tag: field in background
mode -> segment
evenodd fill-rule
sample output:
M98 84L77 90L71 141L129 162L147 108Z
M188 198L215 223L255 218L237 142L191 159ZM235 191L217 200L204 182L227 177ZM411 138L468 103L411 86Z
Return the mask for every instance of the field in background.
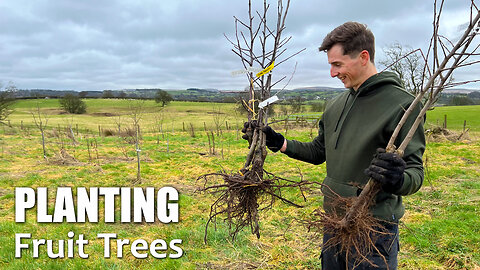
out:
M427 112L427 127L438 126L442 126L446 115L447 117L447 128L454 130L462 130L465 120L466 122L466 128L469 128L471 131L480 132L480 106L474 105L476 106L451 106L437 107L432 110Z
M229 239L227 226L218 219L217 230L210 226L207 245L202 242L212 196L194 191L203 184L195 179L205 173L237 170L242 166L247 149L238 130L245 118L234 111L233 104L173 102L162 110L151 100L142 104L127 100L87 100L87 115L64 115L58 108L58 100L24 100L15 104L15 111L10 117L13 128L0 127L0 257L0 269L63 269L67 268L144 269L244 269L250 267L264 269L314 269L320 267L320 239L308 231L297 220L306 217L321 204L322 196L317 188L307 193L307 202L302 201L297 190L286 190L283 195L289 199L307 206L301 210L276 201L273 209L261 214L261 238L257 239L246 228L234 243ZM480 118L480 106L440 107L427 113L427 128L443 123L446 113L448 129L461 133L465 119L470 133L458 142L440 140L429 142L425 156L426 176L424 185L418 193L405 197L406 213L401 228L400 269L474 269L480 266L480 224L478 216L480 205ZM176 224L125 224L85 223L37 224L35 211L28 212L26 224L15 223L13 190L15 186L48 187L52 190L59 186L82 187L117 186L132 186L136 176L136 152L129 136L115 131L132 128L132 111L141 105L143 109L140 115L142 183L134 186L175 186L180 192L180 222ZM126 248L123 260L116 258L114 250L111 258L103 258L103 242L96 238L97 233L117 233L119 238L152 240L161 238L167 240L178 238L183 240L184 257L178 259L135 259ZM69 231L84 235L90 242L86 250L90 259L49 259L44 252L39 259L33 259L30 252L21 259L14 259L14 234L24 232L32 233L32 238L66 239ZM325 175L325 165L315 166L290 159L281 154L268 153L265 169L292 180L300 180L301 176L311 181L321 181ZM43 160L40 133L35 127L31 113L37 106L49 117L46 137L48 161ZM306 141L315 136L315 127L288 128L288 138ZM215 154L207 134L215 140ZM278 131L285 132L283 123L275 126ZM54 200L53 193L48 199Z
M124 123L129 121L133 106L143 106L142 124L148 126L156 126L160 122L170 129L176 130L183 129L184 123L193 123L195 128L204 129L203 121L207 124L207 130L215 127L215 122L224 121L230 122L232 128L240 126L246 118L235 110L235 105L231 103L189 102L174 102L162 109L159 105L152 100L143 101L122 99L86 99L88 107L87 114L79 115L65 114L59 107L58 99L46 99L44 100L19 100L14 106L15 113L10 116L11 124L17 126L23 124L27 126L35 126L31 114L38 108L50 116L50 126L53 127L77 124L82 128L96 130L99 125L114 128L119 120ZM427 128L434 126L442 126L447 114L447 128L457 130L463 129L464 121L466 121L467 127L472 131L480 131L480 106L447 106L443 107L437 107L427 112ZM321 117L321 113L306 112L304 115ZM275 109L277 113L281 112L280 106L287 105L277 105ZM278 114L276 119L283 119L286 117ZM105 117L99 121L101 116Z

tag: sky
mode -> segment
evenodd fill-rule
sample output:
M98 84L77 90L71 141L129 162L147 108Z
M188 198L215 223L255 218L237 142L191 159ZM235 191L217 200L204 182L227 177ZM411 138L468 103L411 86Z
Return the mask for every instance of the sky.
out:
M235 38L234 16L243 19L247 18L248 0L101 0L0 0L0 81L4 86L10 82L19 89L68 89L80 91L90 90L154 88L169 89L203 88L225 90L242 90L249 84L245 76L232 77L231 72L243 68L239 58L231 51L232 47L225 37ZM385 59L382 49L396 42L403 45L426 50L432 32L433 0L416 0L388 1L384 0L354 1L292 0L283 37L292 37L285 55L291 54L305 48L303 52L273 70L274 80L295 73L287 86L286 80L277 86L289 89L314 86L344 87L338 79L330 77L326 54L317 50L325 35L337 26L347 21L356 21L366 24L376 36L376 61ZM461 35L461 26L468 21L470 0L448 0L443 12L442 33L453 40ZM455 74L455 80L479 79L479 70L472 67ZM271 3L270 22L275 20L276 1L268 1ZM260 10L261 1L253 0L254 8ZM480 88L477 83L462 88Z

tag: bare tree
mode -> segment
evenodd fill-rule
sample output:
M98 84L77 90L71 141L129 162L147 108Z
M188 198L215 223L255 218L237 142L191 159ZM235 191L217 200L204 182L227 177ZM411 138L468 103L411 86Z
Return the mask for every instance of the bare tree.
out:
M419 50L414 50L409 46L405 46L397 42L396 42L382 49L385 54L386 58L378 62L382 65L385 66L387 70L390 70L396 73L402 81L406 90L415 95L417 95L421 89L425 76L424 72L425 70L425 63L423 60Z
M0 124L2 124L6 125L5 121L12 112L11 107L15 101L14 92L16 91L16 87L11 83L10 83L3 89L2 90L3 86L0 82Z
M30 112L33 118L35 124L40 131L41 132L42 142L43 156L45 160L47 160L47 156L45 144L45 130L47 126L48 122L48 118L46 114L40 110L40 105L38 101L36 103L36 110Z
M260 237L258 219L258 210L270 208L276 198L293 205L297 205L280 196L280 188L289 187L298 187L304 183L293 183L281 184L278 180L285 180L267 172L263 168L264 162L267 155L265 135L260 129L267 125L268 115L268 106L256 109L255 102L267 100L271 95L271 89L286 78L286 75L275 81L273 80L272 71L289 59L305 49L287 56L287 45L292 37L283 37L282 34L286 27L285 23L291 0L278 0L274 18L274 25L269 24L269 11L271 6L264 0L262 11L252 12L252 1L248 1L248 18L245 22L234 16L235 30L235 38L231 39L224 35L233 47L232 51L240 58L249 84L248 90L249 96L247 101L242 101L248 111L248 120L250 124L246 134L250 136L249 142L251 142L243 168L237 173L230 175L226 173L210 174L202 176L205 180L204 190L208 190L220 196L211 207L210 217L206 226L206 231L210 222L214 220L218 214L227 214L227 219L232 229L231 234L233 240L240 229L246 226L251 228L252 233ZM224 178L225 185L206 186L208 176L220 176ZM259 209L259 205L262 201L269 202L268 206ZM252 120L256 120L257 125L252 126ZM259 68L260 72L254 72L255 68Z
M286 75L272 83L272 70L303 50L281 59L287 50L286 46L292 37L281 37L285 27L285 22L291 1L286 1L286 5L280 0L277 1L276 21L275 29L270 27L267 22L267 17L270 6L266 0L263 3L263 13L257 11L255 16L252 12L252 4L249 0L248 22L245 22L235 17L235 42L227 37L233 47L232 51L239 57L242 63L243 67L247 70L256 65L261 67L264 71L257 73L251 72L245 73L249 82L249 100L247 104L249 111L248 120L257 120L258 125L262 127L267 124L268 114L268 106L256 111L254 106L255 100L265 100L269 98L272 87L286 78ZM263 163L267 153L266 148L264 134L258 130L254 130L252 135L253 139L243 170L252 164L252 172L257 173L261 177L263 174ZM255 96L255 88L259 89L259 96ZM259 23L254 22L256 17Z
M120 133L121 135L121 131L122 121L123 123L122 115L120 114L114 118L114 121L117 127L117 130L118 136L121 136Z
M306 109L304 106L305 99L300 96L296 96L296 97L289 99L288 101L290 104L291 112L294 113L302 113Z
M155 123L155 129L162 137L163 140L165 136L164 135L163 126L165 119L165 112L164 108L166 107L160 107L158 111L156 111L154 115ZM157 135L157 145L159 142L159 135Z
M222 124L225 122L227 116L226 115L221 109L219 105L214 105L212 114L217 136L220 136L222 132L221 129Z
M141 150L140 145L140 125L139 125L144 109L145 101L143 100L131 100L129 103L129 108L131 115L132 125L135 133L134 138L136 155L137 159L137 168L136 183L141 183L141 169L140 154Z
M74 132L72 127L74 122L73 114L70 119L66 119L68 130L66 130L67 132L67 138L68 136L71 140L74 147L77 145L77 140L76 140Z

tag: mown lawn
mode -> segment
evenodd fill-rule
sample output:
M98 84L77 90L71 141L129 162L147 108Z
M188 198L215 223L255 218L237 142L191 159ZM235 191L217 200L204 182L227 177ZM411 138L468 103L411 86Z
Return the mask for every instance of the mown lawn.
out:
M321 240L297 221L309 216L314 209L320 206L322 198L318 188L306 193L307 201L302 200L297 190L285 190L283 194L287 199L306 205L302 210L277 201L272 209L261 214L261 238L251 235L247 227L242 231L234 243L230 240L227 225L219 219L215 231L213 226L209 227L207 245L203 241L205 226L214 196L195 191L204 184L196 178L203 174L223 170L230 172L238 170L243 164L247 149L237 130L244 118L235 113L231 104L174 102L162 110L151 101L145 102L140 122L141 130L141 184L135 183L137 166L135 148L128 137L106 136L105 129L117 130L118 124L123 129L131 126L131 101L105 100L88 100L88 115L62 115L55 100L42 100L39 104L41 111L48 114L48 129L46 135L48 161L43 159L40 133L34 126L30 111L36 107L36 100L18 102L10 120L14 128L3 127L0 132L0 268L7 269L134 269L244 269L250 267L265 269L318 269ZM425 155L426 175L424 185L418 193L405 198L406 212L401 228L400 269L473 269L480 267L480 220L478 216L480 205L480 148L478 115L480 106L435 108L427 117L429 123L436 124L436 118L448 114L448 127L461 132L464 119L470 129L469 136L458 142L442 140L428 143ZM58 187L154 187L173 186L179 190L180 223L175 224L123 223L37 223L35 209L27 211L27 223L15 223L14 187L49 187L49 214L54 211L54 190ZM136 259L126 247L123 258L116 258L116 248L112 248L112 258L103 258L104 242L96 237L98 233L115 233L121 238L130 240L143 239L150 243L156 239L182 239L183 256L179 259L156 259L151 256L145 259ZM32 252L23 253L23 258L15 259L15 233L31 233L33 238L66 239L69 231L75 232L74 240L81 234L91 241L84 251L90 255L89 259L75 258L49 259L44 246L40 251L40 259L32 258ZM300 180L300 172L304 179L320 182L326 174L324 165L316 166L296 161L278 153L268 153L265 169L287 179ZM308 141L316 132L309 128L298 128L288 130L288 138ZM204 127L215 135L215 154L213 154ZM284 130L281 124L276 130ZM100 206L100 218L104 214ZM121 215L118 208L115 215Z

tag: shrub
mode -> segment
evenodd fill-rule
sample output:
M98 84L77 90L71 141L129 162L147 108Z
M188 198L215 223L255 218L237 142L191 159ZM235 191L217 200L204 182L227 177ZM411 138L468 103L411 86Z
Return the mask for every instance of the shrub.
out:
M323 112L325 108L325 102L314 102L310 104L310 110L313 112Z
M458 106L471 105L475 105L475 103L472 99L467 96L459 96L455 95L457 96L453 96L449 101L448 105L453 106Z
M78 114L82 114L86 112L86 103L77 96L75 95L70 94L66 94L63 98L60 99L60 105L62 109L70 113Z

